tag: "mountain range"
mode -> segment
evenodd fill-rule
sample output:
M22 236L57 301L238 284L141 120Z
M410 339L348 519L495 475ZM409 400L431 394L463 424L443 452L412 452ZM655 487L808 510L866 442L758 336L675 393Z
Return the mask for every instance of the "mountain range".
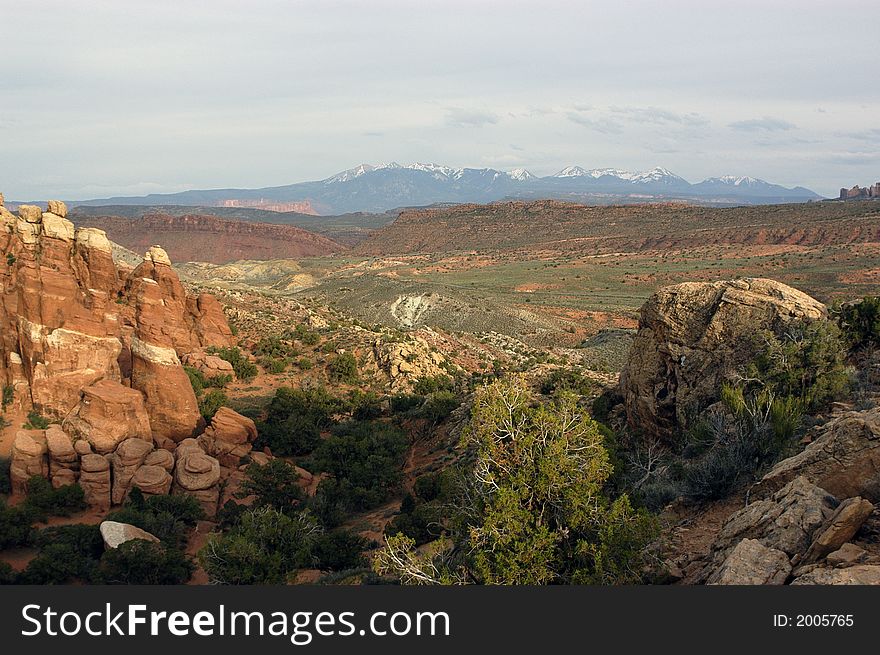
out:
M751 177L728 176L711 178L694 184L660 166L641 173L609 168L588 169L571 165L552 175L539 177L522 168L506 171L489 168L460 168L420 163L405 165L391 163L375 165L363 164L322 180L255 189L234 189L192 190L170 194L154 194L137 197L119 197L72 202L77 206L114 205L175 205L270 208L285 204L297 207L297 211L322 215L335 215L353 212L384 212L394 208L445 203L484 203L507 199L560 199L592 204L614 204L659 201L680 201L721 205L767 204L816 200L822 197L805 187L788 188Z

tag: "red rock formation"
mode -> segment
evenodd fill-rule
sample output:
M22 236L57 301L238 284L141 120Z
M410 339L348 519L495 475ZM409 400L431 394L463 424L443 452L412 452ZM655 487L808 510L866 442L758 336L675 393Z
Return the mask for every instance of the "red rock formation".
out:
M207 294L189 298L162 248L151 247L143 263L128 274L114 265L110 243L103 231L91 228L74 229L63 203L52 200L46 213L35 206L21 205L16 217L0 206L0 242L6 261L0 263L0 383L16 385L16 396L51 418L66 419L65 427L77 437L85 439L100 453L111 452L124 437L178 441L193 435L202 425L195 396L178 357L206 347L232 345L232 334L219 303Z

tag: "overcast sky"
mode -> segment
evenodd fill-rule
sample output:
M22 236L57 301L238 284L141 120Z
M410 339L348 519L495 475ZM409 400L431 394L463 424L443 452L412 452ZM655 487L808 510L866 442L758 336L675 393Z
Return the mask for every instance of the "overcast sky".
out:
M641 170L663 165L693 182L722 174L750 175L788 186L801 185L835 196L840 186L880 181L880 43L877 0L726 2L673 0L636 2L363 0L359 2L269 0L81 1L0 0L0 189L9 199L84 198L218 187L257 187L320 179L363 162L434 162L455 166L525 168L540 176L571 164Z

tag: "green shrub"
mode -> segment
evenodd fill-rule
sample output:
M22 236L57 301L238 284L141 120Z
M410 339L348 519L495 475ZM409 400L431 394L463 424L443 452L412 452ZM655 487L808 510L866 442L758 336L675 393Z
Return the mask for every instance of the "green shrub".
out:
M761 333L758 338L760 353L748 367L745 377L749 382L746 391L754 393L764 391L776 397L792 397L801 399L808 410L818 409L845 395L850 388L850 375L846 364L847 348L839 329L834 323L827 321L796 322L788 326L785 332L780 336L768 331Z
M17 583L17 574L12 566L5 562L0 561L0 585L11 585Z
M213 582L223 584L281 584L287 582L297 569L310 567L315 563L311 552L322 531L313 518L306 513L284 514L270 507L246 509L237 522L226 534L213 534L198 555L199 561Z
M168 585L183 584L189 580L195 568L191 560L182 552L173 548L169 548L162 544L136 539L124 543L117 547L106 551L100 559L99 574L103 583L108 584L151 585Z
M283 513L290 513L296 510L304 498L304 494L298 483L299 476L294 467L280 459L274 459L263 465L252 463L245 469L245 478L241 484L238 498L244 498L252 494L256 497L255 506L260 507L267 506Z
M11 474L10 470L11 466L11 458L0 457L0 494L7 494L11 493Z
M869 296L859 301L843 305L837 311L838 322L847 341L854 350L861 350L871 347L880 347L880 296Z
M424 396L413 394L396 394L390 398L391 411L396 414L406 414L416 410L421 407L425 400Z
M7 407L13 402L14 398L14 387L11 385L4 385L2 389L2 398L0 398L0 404L3 410Z
M26 504L13 507L8 506L5 500L0 497L0 550L22 547L30 544L37 533L32 525L39 517L37 512Z
M339 571L363 567L367 563L363 553L369 546L369 542L355 532L348 530L334 530L320 535L315 542L312 553L315 563L315 567L324 570Z
M281 374L287 369L288 363L287 359L267 357L261 357L258 363L270 374Z
M194 392L197 397L201 395L207 385L207 381L203 373L194 367L188 366L183 367L187 375Z
M32 410L27 414L27 422L23 425L23 429L43 430L47 429L50 424L47 419L37 412Z
M134 525L154 535L171 548L183 548L186 544L192 528L198 521L204 518L204 511L196 499L188 495L159 495L146 497L135 487L123 506L119 509L108 514L106 519Z
M213 389L207 393L198 401L200 414L206 421L210 422L214 415L221 407L228 406L229 400L225 392L219 389Z
M59 542L44 545L36 557L29 562L27 567L19 576L18 583L23 584L46 585L55 584L67 584L74 581L89 583L95 581L99 555L95 556L88 550L81 550L71 543Z
M352 415L354 419L360 421L377 419L383 414L382 403L382 399L374 392L364 392L359 389L354 389L350 394L350 401L352 408Z
M296 362L297 367L304 371L312 369L314 366L313 361L306 357L300 357Z
M322 387L299 389L284 387L278 389L268 406L266 419L260 426L257 446L268 445L276 455L301 455L309 452L319 443L321 431L329 427L333 422L332 415L348 410L348 406L346 402L330 394Z
M54 489L48 480L40 476L32 476L27 483L27 495L26 504L33 509L41 516L66 516L86 508L83 489L77 484L67 485Z
M327 367L329 380L337 383L355 384L358 379L358 372L357 361L353 354L346 352L336 356L329 362Z
M540 392L545 395L551 395L559 391L565 390L573 392L580 396L586 396L593 392L596 386L595 382L584 376L582 372L572 369L556 369L549 374L540 384Z
M414 539L404 534L386 535L385 546L374 554L374 568L379 575L395 575L407 584L445 584L471 582L486 584L616 584L642 581L648 561L645 550L658 533L657 522L647 512L633 508L626 495L611 499L602 493L612 469L597 424L584 415L577 396L570 392L556 393L551 403L541 403L521 377L494 383L477 391L470 421L462 436L463 446L473 453L472 459L462 465L458 492L443 505L447 535L431 548L417 552Z
M329 516L328 508L340 507L358 511L372 508L387 500L393 491L397 489L402 479L402 464L410 442L407 435L394 424L380 422L352 422L338 426L332 435L322 441L313 454L314 467L319 471L329 473L333 478L322 480L315 495L323 516Z
M256 365L248 359L246 355L237 347L231 347L217 348L208 348L208 352L218 356L231 364L236 375L239 380L246 381L252 379L259 373Z
M419 411L419 415L433 423L438 423L446 418L459 406L460 402L454 393L450 391L438 391L427 396L424 404Z
M453 391L455 387L455 380L450 376L441 374L439 375L427 377L417 380L413 386L414 393L420 395L425 396L429 394L444 391Z
M309 329L305 324L298 324L294 331L294 336L306 346L314 346L319 342L320 338L318 333Z

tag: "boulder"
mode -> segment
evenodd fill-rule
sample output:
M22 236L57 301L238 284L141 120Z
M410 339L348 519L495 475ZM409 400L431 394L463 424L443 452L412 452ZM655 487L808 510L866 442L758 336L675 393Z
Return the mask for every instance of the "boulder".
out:
M837 509L818 530L810 547L800 562L806 564L818 561L838 549L853 538L859 529L874 509L874 505L866 500L857 497L844 500Z
M791 584L795 585L880 585L880 565L859 564L844 568L816 568L796 578Z
M105 511L109 509L111 504L111 482L110 463L104 456L96 454L87 454L82 456L80 463L80 473L79 484L83 488L86 502L94 508Z
M783 585L793 570L788 557L784 552L765 546L755 539L744 539L735 546L719 568L710 577L706 584L729 585Z
M797 476L801 476L841 498L860 496L872 502L880 502L880 407L869 410L844 413L825 424L819 433L803 451L776 464L752 489L752 496L761 497L771 494Z
M203 351L196 351L187 354L182 358L182 362L185 366L189 366L196 369L209 379L222 376L228 376L234 381L235 375L233 367L231 363L217 356L209 354Z
M863 562L868 557L868 553L862 548L852 543L845 543L837 550L829 554L826 558L826 564L837 567L844 567Z
M67 218L68 209L66 205L63 201L55 200L49 200L47 203L47 211L58 216L62 218Z
M11 455L10 476L13 493L26 494L28 480L34 476L49 477L49 468L47 455L48 449L44 430L20 430L16 434L12 447Z
M106 549L116 548L122 544L129 541L138 539L156 543L160 543L159 539L150 533L130 524L113 521L103 521L100 525L100 530Z
M122 441L116 450L109 457L112 466L113 478L112 492L111 499L113 504L121 504L130 491L132 479L137 471L143 464L147 456L153 449L152 443L136 438L132 438Z
M147 455L144 461L144 466L158 466L169 472L173 470L175 461L172 453L163 449L157 449Z
M198 438L199 443L205 452L218 459L222 466L233 468L238 466L242 458L247 456L252 451L252 444L257 436L256 426L252 420L239 414L228 407L221 407L215 414L204 434Z
M164 467L156 465L148 465L146 464L139 467L131 480L130 488L137 487L145 495L164 495L169 493L172 483L172 476Z
M31 223L41 223L43 213L40 206L23 204L18 206L18 216L24 221Z
M49 475L54 488L75 483L80 469L79 457L69 436L62 430L60 425L53 424L45 431L49 460Z
M81 399L71 415L65 420L65 427L74 438L86 440L96 452L103 454L113 452L122 441L132 438L152 443L152 434L149 416L146 409L143 395L138 391L111 380L102 380L83 389Z
M74 241L75 232L75 228L72 222L53 213L44 213L42 217L42 231L44 236L69 242Z
M782 331L790 321L819 319L827 315L825 306L802 292L772 280L755 278L706 283L690 282L662 288L642 306L638 330L620 380L620 392L624 399L628 423L635 429L647 435L667 438L687 427L691 418L717 399L720 387L738 367L752 360L761 347L753 337L760 330Z
M204 453L194 440L186 440L191 443L183 443L178 447L172 492L187 494L196 498L202 506L207 516L211 517L216 514L219 498L220 464L218 460Z

